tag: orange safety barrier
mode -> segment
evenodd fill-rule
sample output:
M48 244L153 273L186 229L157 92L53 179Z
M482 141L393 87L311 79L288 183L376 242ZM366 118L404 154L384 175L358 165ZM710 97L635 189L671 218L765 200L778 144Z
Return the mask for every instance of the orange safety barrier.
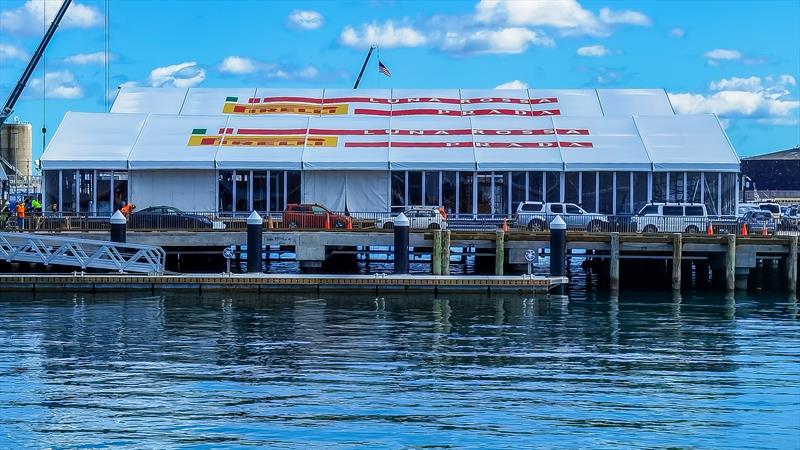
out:
M763 225L761 231L761 235L763 236L767 236L768 234L766 225Z
M714 231L712 223L709 222L707 228L707 235L711 236L712 235L714 234Z
M330 217L327 213L325 216L324 229L331 229Z
M353 228L352 219L348 217L345 222L345 228L348 230L352 230Z
M740 235L745 236L747 236L748 235L748 231L747 226L744 222L741 226L740 231Z
M509 231L508 222L508 220L504 218L501 226L501 230L505 232Z

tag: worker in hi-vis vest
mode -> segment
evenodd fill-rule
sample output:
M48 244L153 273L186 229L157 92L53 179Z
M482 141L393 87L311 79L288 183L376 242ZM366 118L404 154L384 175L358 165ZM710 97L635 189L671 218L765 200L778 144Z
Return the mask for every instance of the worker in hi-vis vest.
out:
M19 202L16 206L17 224L17 228L21 230L24 229L24 221L26 213L26 208L24 202Z

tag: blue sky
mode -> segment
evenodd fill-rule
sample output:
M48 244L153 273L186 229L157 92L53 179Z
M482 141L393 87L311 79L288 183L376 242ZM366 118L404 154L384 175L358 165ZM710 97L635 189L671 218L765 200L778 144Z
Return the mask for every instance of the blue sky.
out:
M45 122L50 138L66 111L104 111L104 17L109 17L109 97L123 82L145 86L262 87L351 87L371 42L380 45L380 57L393 73L391 80L378 73L374 60L361 83L363 88L493 88L499 86L547 88L665 88L679 113L718 112L734 146L742 156L788 148L800 144L800 88L800 1L585 1L559 0L519 1L313 1L109 0L108 14L105 0L75 0L46 54L46 76L41 62L14 114L38 131ZM0 0L0 96L4 100L42 36L43 16L52 17L61 0ZM42 153L40 135L34 141L34 158ZM46 113L43 109L43 90L47 91Z

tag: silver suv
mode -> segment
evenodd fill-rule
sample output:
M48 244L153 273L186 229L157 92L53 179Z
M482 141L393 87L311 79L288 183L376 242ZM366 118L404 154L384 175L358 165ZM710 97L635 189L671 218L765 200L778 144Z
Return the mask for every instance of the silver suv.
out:
M638 232L651 233L657 232L686 233L698 233L706 229L708 222L708 216L704 204L662 203L647 204L632 219Z
M568 229L577 230L584 230L592 232L610 231L610 222L606 215L587 212L577 205L572 203L549 203L526 201L519 204L516 211L516 220L518 225L526 226L530 231L539 231L546 230L555 216L560 215L566 224Z

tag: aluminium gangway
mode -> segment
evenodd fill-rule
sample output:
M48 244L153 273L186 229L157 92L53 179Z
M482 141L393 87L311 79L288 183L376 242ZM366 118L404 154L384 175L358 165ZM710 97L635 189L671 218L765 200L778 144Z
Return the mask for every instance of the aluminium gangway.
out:
M69 238L46 235L8 232L0 232L0 259L9 262L26 262L47 265L60 265L77 267L81 269L93 268L123 272L153 274L163 274L165 265L166 253L161 247L156 246L85 239Z

